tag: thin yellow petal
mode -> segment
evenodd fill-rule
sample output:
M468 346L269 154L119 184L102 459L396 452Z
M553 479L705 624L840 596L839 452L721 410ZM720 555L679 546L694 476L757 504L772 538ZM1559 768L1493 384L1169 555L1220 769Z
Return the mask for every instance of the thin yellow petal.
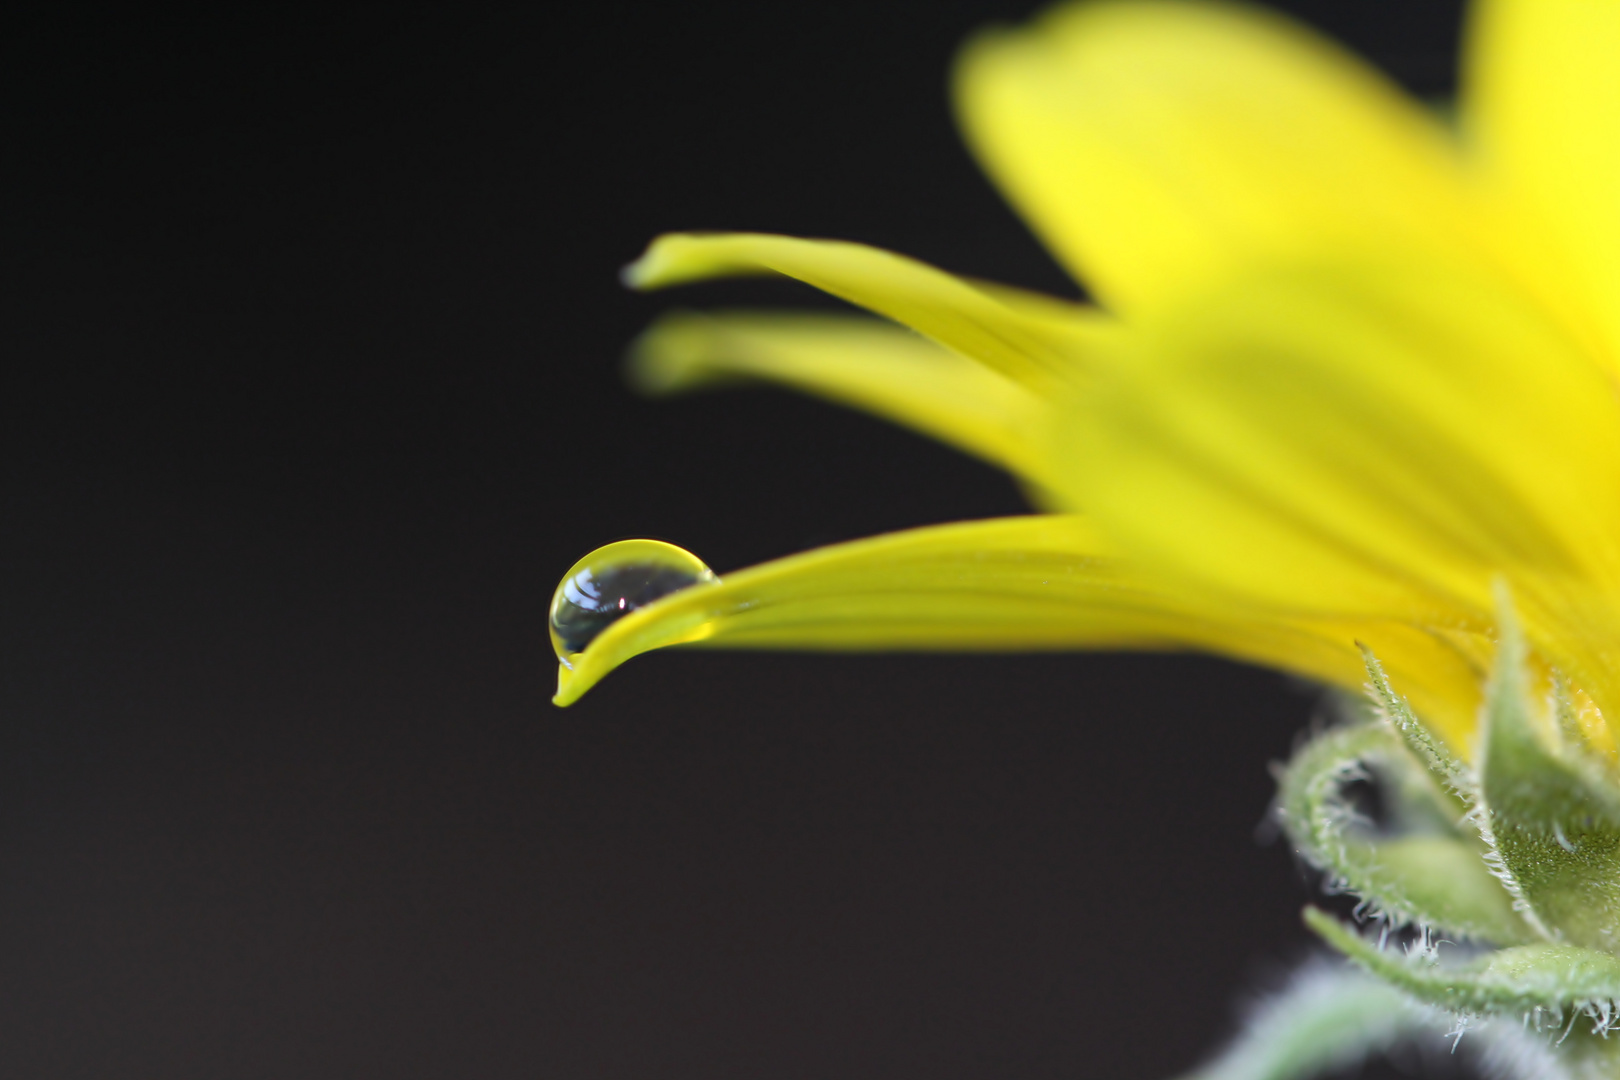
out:
M637 288L650 289L720 277L777 274L801 281L902 324L1017 381L1041 390L1080 374L1096 336L1106 331L1107 322L1090 309L1001 287L971 282L906 257L859 244L759 234L671 234L656 239L644 255L625 270L625 282Z
M748 312L709 314L678 312L657 320L631 347L630 372L633 382L646 392L667 393L735 379L765 379L872 412L994 463L1034 483L1044 483L1044 448L1037 434L1046 428L1047 401L1002 375L905 329L868 317Z
M1620 351L1620 134L1620 80L1615 73L1620 50L1620 5L1606 0L1484 0L1473 9L1465 67L1464 119L1494 177L1522 204L1534 227L1545 233L1570 272L1570 284L1601 324L1610 357Z
M1600 643L1615 640L1620 561L1620 408L1608 382L1556 327L1496 282L1452 265L1408 261L1254 274L1136 329L1125 357L1091 386L1061 430L1068 448L1057 463L1067 499L1088 509L1136 559L1244 603L1324 617L1381 615L1423 625L1489 630L1496 578L1509 582L1540 647L1612 716L1620 715L1612 666Z
M1359 686L1364 673L1356 638L1367 640L1380 654L1400 689L1450 734L1466 723L1477 700L1478 676L1458 653L1433 636L1378 620L1318 622L1236 617L1232 607L1204 603L1157 588L1108 553L1104 543L1084 520L1072 516L1034 515L930 527L824 548L721 576L721 583L674 593L621 618L559 669L558 704L569 705L616 666L649 649L684 643L718 647L871 650L1199 649L1275 666L1346 686Z
M1412 236L1444 243L1465 231L1462 189L1451 143L1437 122L1373 69L1301 25L1253 7L1152 1L1062 4L1025 29L987 33L968 45L958 64L955 89L961 123L981 162L1055 255L1106 304L1126 314L1161 302L1244 261L1311 249L1327 240L1377 245Z

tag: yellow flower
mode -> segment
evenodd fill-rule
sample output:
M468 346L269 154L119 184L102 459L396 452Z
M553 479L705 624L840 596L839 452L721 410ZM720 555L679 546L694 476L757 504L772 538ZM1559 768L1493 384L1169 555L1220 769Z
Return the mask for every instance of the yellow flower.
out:
M927 528L807 552L639 604L595 635L564 642L557 703L568 704L629 656L666 644L841 649L1193 648L1258 662L1349 687L1364 682L1362 641L1424 718L1466 755L1495 634L1493 590L1505 583L1522 617L1539 678L1572 685L1594 742L1612 748L1602 717L1620 718L1620 86L1620 4L1593 0L1485 0L1471 13L1462 93L1454 126L1408 98L1373 69L1303 27L1263 10L1223 4L1103 1L1060 5L1028 28L987 33L966 48L955 77L957 108L971 147L1033 229L1098 301L1095 308L972 281L863 245L759 235L666 235L625 273L639 289L748 273L794 277L881 316L669 315L636 345L632 372L643 387L659 392L739 377L769 379L875 412L1004 466L1025 481L1039 514ZM612 566L613 551L570 571Z

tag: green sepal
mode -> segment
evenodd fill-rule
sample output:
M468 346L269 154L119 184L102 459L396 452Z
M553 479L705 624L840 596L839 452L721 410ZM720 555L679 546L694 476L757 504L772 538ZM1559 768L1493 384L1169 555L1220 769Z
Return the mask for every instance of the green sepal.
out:
M1302 854L1396 924L1418 924L1456 936L1511 945L1535 939L1531 930L1514 911L1512 899L1486 867L1483 848L1451 826L1456 816L1443 813L1454 807L1392 731L1382 724L1362 724L1328 731L1302 747L1279 778L1278 817ZM1382 789L1400 796L1406 807L1396 806L1396 818L1426 826L1424 831L1383 837L1360 822L1341 796L1345 783L1365 776L1364 765L1378 770Z
M1553 939L1620 954L1620 792L1587 761L1554 748L1552 730L1543 731L1528 690L1525 644L1509 604L1503 601L1499 615L1500 639L1484 706L1479 823L1501 877L1529 921Z
M1406 701L1393 690L1379 661L1368 647L1360 645L1369 678L1368 689L1382 714L1416 756L1440 778L1450 792L1472 803L1477 779L1465 763L1417 717Z
M1306 907L1303 921L1329 944L1372 973L1420 1001L1466 1016L1501 1015L1517 1017L1536 1027L1555 1026L1580 1014L1588 1015L1598 1031L1607 1031L1620 1017L1615 1005L1620 998L1620 958L1580 946L1542 943L1491 951L1466 964L1442 964L1420 949L1412 956L1376 945L1319 908Z
M1240 1033L1215 1059L1182 1080L1288 1080L1346 1070L1372 1055L1423 1032L1443 1031L1433 1010L1416 1003L1403 992L1349 964L1315 962L1294 975L1288 986L1252 1012Z
M1555 671L1553 675L1552 704L1563 746L1567 750L1582 746L1586 740L1579 723L1576 708L1562 675Z

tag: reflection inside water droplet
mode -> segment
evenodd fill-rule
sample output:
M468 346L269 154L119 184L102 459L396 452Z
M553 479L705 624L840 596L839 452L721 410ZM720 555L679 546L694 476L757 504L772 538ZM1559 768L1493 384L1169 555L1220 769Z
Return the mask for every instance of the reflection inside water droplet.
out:
M586 648L606 628L633 611L667 595L698 584L718 583L718 577L696 556L680 547L653 540L629 540L608 545L586 555L567 572L554 594L550 609L550 634L555 651L563 663Z

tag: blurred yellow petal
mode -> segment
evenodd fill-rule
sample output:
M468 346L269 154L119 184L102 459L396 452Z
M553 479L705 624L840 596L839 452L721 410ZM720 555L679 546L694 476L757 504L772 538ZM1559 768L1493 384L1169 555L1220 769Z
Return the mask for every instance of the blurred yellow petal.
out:
M776 274L794 278L909 327L931 339L1035 389L1043 390L1080 374L1096 338L1107 330L1108 322L1087 308L1002 287L976 284L906 257L859 244L758 234L672 234L656 239L645 254L625 270L625 280L635 288L651 289L721 277Z
M1383 245L1416 239L1445 244L1466 232L1466 208L1453 150L1439 123L1366 64L1301 25L1263 10L1235 5L1164 2L1082 2L1057 6L1026 29L994 31L972 41L959 62L955 89L960 122L983 165L1052 251L1103 302L1126 314L1150 307L1247 261L1320 248L1323 244Z
M872 412L994 463L1035 483L1045 483L1045 457L1038 435L1048 426L1046 401L1016 382L903 328L868 317L738 312L710 315L683 312L663 316L636 341L630 355L632 382L647 392L666 393L737 379L768 380Z
M1070 516L1040 515L929 527L828 547L723 575L719 583L672 593L615 621L559 669L558 704L570 704L616 666L648 650L680 643L717 647L834 650L894 650L1201 649L1287 669L1346 686L1359 686L1365 676L1356 638L1367 639L1415 704L1437 717L1449 737L1464 729L1477 701L1478 676L1462 656L1431 634L1376 620L1317 622L1234 618L1231 607L1200 605L1150 584L1115 557L1085 520Z
M625 276L644 289L727 275L780 274L809 283L920 334L852 319L677 315L653 328L638 346L635 377L658 392L732 378L765 378L880 414L1013 470L1056 515L925 529L799 555L649 602L612 624L565 665L558 701L569 701L627 657L667 644L820 648L1194 648L1278 667L1344 686L1361 684L1360 640L1382 659L1395 689L1466 755L1495 645L1495 585L1506 585L1532 642L1535 684L1583 729L1620 719L1620 205L1620 83L1605 68L1620 51L1620 2L1487 0L1474 30L1465 141L1371 68L1303 26L1253 7L1182 0L1082 0L1061 5L1023 29L985 34L965 50L956 75L957 106L973 149L1056 255L1117 314L969 280L863 245L752 234L663 236Z
M1620 133L1620 80L1615 71L1620 52L1620 4L1601 0L1485 0L1473 8L1465 68L1465 120L1491 172L1560 255L1570 276L1563 284L1577 292L1605 334L1609 357L1620 351Z
M1137 328L1118 361L1079 398L1061 429L1060 490L1074 505L1086 507L1122 548L1164 573L1237 602L1318 617L1379 616L1420 625L1485 630L1492 624L1492 581L1505 577L1541 647L1613 716L1620 715L1612 668L1620 569L1620 407L1608 382L1554 325L1493 279L1462 267L1411 260L1252 273Z

